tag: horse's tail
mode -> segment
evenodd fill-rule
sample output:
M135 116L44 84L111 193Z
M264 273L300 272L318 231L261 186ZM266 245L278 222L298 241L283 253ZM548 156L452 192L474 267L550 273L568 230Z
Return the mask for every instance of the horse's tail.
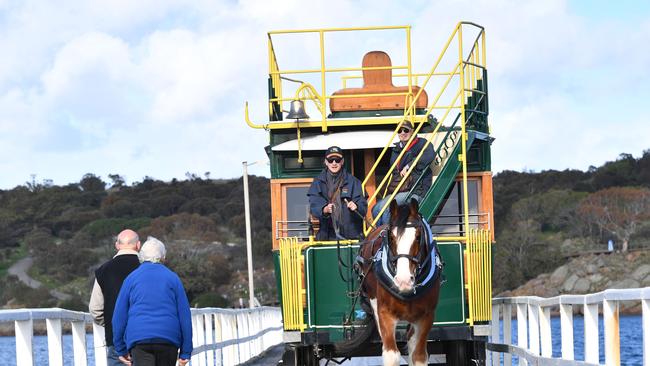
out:
M376 323L370 307L366 308L362 302L362 307L366 312L366 316L361 323L356 323L352 337L335 343L334 346L336 353L342 355L351 353L360 349L360 346L370 339L376 329Z

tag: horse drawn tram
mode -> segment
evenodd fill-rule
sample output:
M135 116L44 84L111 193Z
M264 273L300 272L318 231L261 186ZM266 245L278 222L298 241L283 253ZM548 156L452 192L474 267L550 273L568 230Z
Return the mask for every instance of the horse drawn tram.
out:
M421 356L411 356L414 364L444 363L457 365L484 364L491 311L491 246L494 240L492 177L490 170L490 136L488 122L488 95L484 28L473 23L461 22L456 26L439 55L427 55L425 47L412 52L410 26L296 30L269 32L268 122L258 124L250 120L247 103L245 117L249 127L269 131L270 144L265 148L270 159L274 264L283 316L285 352L282 363L294 365L316 365L359 357L382 356L385 364L401 364L400 353L419 352ZM367 239L320 241L315 239L319 229L310 213L307 193L311 183L323 168L325 150L334 145L342 148L345 170L360 181L369 206L363 225L365 237L385 237L380 242L391 243L393 217L406 207L402 231L428 237L429 259L393 253L393 263L404 257L409 269L420 268L425 261L433 277L434 295L404 297L395 302L411 308L410 301L430 301L425 307L435 308L433 325L427 333L403 321L407 314L390 327L380 323L390 304L378 298L391 286L384 283L368 291L369 282L377 279L375 262L382 262L378 256L361 257L362 249L375 245ZM389 158L392 147L404 125L412 127L409 143L417 138L433 148L435 159L422 172L410 168L397 184L388 189L400 157L392 164ZM428 189L418 201L408 200L411 206L389 207L389 202L401 191L413 196L413 189L401 189L428 179ZM388 197L380 211L391 210L391 224L386 229L376 228L378 219L371 216L371 208L383 197ZM417 73L412 70L412 53L432 59L433 65L427 73ZM424 343L410 343L419 333ZM415 166L424 153L419 153L411 165ZM382 251L391 257L390 244ZM407 225L419 219L420 225Z

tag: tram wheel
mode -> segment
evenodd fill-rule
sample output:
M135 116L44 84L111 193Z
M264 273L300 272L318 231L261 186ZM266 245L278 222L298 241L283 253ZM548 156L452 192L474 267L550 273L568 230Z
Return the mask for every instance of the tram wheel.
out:
M293 346L287 345L283 354L281 362L277 365L288 366L316 366L319 364L318 359L314 353L311 346Z
M297 361L296 352L296 348L287 345L280 361L277 366L283 365L281 366L298 366Z
M469 366L470 356L469 358L467 342L465 341L452 341L447 343L445 347L446 363L447 365L458 366Z
M485 342L471 341L454 341L448 343L445 348L445 350L447 365L464 366L486 366L486 351Z

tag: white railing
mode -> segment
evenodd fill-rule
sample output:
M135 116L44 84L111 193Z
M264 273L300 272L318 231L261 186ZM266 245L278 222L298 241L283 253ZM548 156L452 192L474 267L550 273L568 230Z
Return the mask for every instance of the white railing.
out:
M226 309L210 308L192 309L193 340L194 350L192 354L191 364L199 366L228 366L240 364L258 355L268 348L279 343L282 338L281 313L278 308L260 307L251 309ZM49 366L62 366L64 362L62 326L63 322L71 322L74 366L88 366L88 346L86 340L86 326L93 326L94 359L96 366L106 366L106 349L104 339L104 328L93 323L91 317L88 313L72 311L58 308L48 308L46 309L32 309L0 310L0 323L14 322L16 345L16 364L22 366L36 365L32 341L33 337L34 321L46 321Z
M260 307L249 309L225 309L211 308L193 309L192 313L194 350L192 354L191 364L201 366L214 366L219 365L228 366L241 364L260 354L270 347L280 343L282 339L282 317L280 308Z
M583 295L563 295L551 298L529 297L495 298L492 302L492 324L491 341L487 348L491 351L492 365L512 365L512 354L518 355L520 365L540 365L544 364L555 365L599 365L599 308L602 304L602 312L604 323L604 352L606 365L620 365L619 301L640 301L642 309L643 349L643 365L650 366L650 287L637 289L612 289L593 294ZM584 316L584 361L575 361L574 357L573 306L579 306ZM561 359L552 358L551 310L559 311L561 331ZM517 325L517 345L512 344L512 319L513 305L515 306ZM502 316L502 331L503 339L501 339L500 316Z

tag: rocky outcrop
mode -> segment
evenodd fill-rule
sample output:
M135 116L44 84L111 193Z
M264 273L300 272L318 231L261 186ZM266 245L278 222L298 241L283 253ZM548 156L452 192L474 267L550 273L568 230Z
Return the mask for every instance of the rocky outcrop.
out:
M499 294L498 296L530 296L551 297L566 294L583 294L594 293L609 289L637 288L650 286L650 251L638 251L629 253L593 254L584 255L572 259L567 263L550 273L542 274L516 289ZM640 311L640 303L631 302L623 304L621 308L623 312L634 313Z

